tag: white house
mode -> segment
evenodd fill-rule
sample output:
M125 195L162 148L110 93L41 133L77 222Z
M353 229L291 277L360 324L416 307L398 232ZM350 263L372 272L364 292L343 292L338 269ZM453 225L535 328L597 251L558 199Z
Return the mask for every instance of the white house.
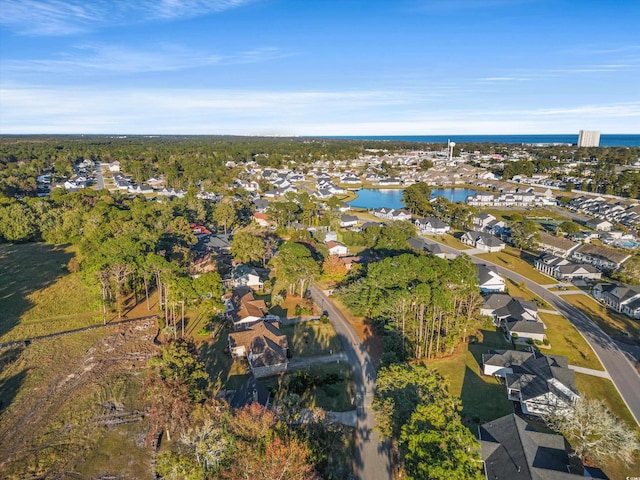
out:
M340 226L343 228L349 227L356 226L359 220L357 216L349 215L346 214L341 216L340 222Z
M485 375L497 376L503 378L507 387L507 396L509 400L519 402L523 413L531 415L542 416L551 413L560 413L580 398L575 383L575 374L568 366L568 362L566 357L554 355L543 355L535 351L530 352L507 350L495 350L482 355L483 371Z
M327 246L331 255L341 256L345 256L349 254L348 249L345 245L339 242L335 241L330 241L326 242L326 246Z
M479 289L480 287L481 292L504 292L506 288L505 280L498 274L496 268L492 266L482 265L477 265L478 269Z
M467 231L461 238L462 243L488 252L497 252L503 250L506 246L506 244L496 237L487 233L475 231Z
M427 217L416 219L415 224L421 234L430 235L441 235L446 233L450 230L450 226L435 217Z

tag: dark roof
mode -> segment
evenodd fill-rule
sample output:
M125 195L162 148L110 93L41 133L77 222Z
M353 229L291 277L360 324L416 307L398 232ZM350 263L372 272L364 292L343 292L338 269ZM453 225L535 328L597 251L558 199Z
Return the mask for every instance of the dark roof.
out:
M352 222L354 221L356 222L360 219L356 216L346 214L341 216L341 222Z
M517 321L507 321L506 326L507 330L512 333L523 333L540 334L544 334L545 330L543 322L530 321L522 320Z
M494 279L498 275L496 267L492 266L489 266L482 264L477 265L478 269L479 284L482 285L487 282ZM491 275L492 272L495 275Z
M606 260L619 265L631 256L626 252L589 244L584 244L577 249L576 253Z
M483 308L496 310L501 308L507 305L512 299L511 295L505 294L493 294L486 296L484 301Z
M534 302L526 301L522 298L516 297L512 297L510 301L505 305L495 310L494 313L497 317L502 318L510 317L519 320L524 319L525 314L529 311L537 312L537 304Z
M269 391L257 380L251 376L235 393L229 403L232 408L242 408L253 403L258 403L263 406L268 406L270 395Z
M417 222L423 225L429 225L433 228L435 229L439 229L447 227L447 224L436 217L431 216L429 217L421 218L417 220Z
M537 432L526 421L514 414L511 414L480 426L479 431L482 457L484 461L486 477L490 479L531 480L564 480L581 478L581 476L568 473L569 460L564 445L564 438L560 435Z

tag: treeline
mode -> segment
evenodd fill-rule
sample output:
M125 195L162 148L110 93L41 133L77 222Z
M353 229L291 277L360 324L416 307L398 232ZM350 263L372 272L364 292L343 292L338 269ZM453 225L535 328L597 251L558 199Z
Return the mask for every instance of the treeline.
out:
M89 190L72 193L58 190L49 198L25 198L21 200L9 200L0 205L0 241L44 241L55 244L71 244L77 246L77 254L66 267L72 272L80 272L85 282L101 290L105 317L109 308L121 315L124 307L123 299L133 293L136 303L146 297L148 302L149 292L156 290L166 323L176 335L179 326L184 327L184 308L195 302L206 304L213 310L218 309L223 286L218 273L208 273L192 281L187 269L192 259L192 246L196 240L189 223L203 217L216 219L216 208L193 196L175 201L160 203Z
M305 480L329 478L331 458L342 455L343 428L324 421L324 413L318 409L313 410L313 420L307 424L293 425L294 415L286 415L287 406L283 404L283 414L279 415L256 403L240 409L231 409L227 403L215 399L206 369L193 344L179 340L163 346L161 355L152 359L144 390L149 406L147 417L149 424L148 443L155 445L166 436L167 445L158 456L154 466L155 473L161 479L236 479L240 478L267 479L281 478Z
M209 136L161 136L155 137L135 136L119 137L97 136L2 136L0 140L0 196L36 195L36 177L44 172L50 172L54 181L69 177L76 163L83 160L105 162L120 161L124 171L132 175L135 182L142 183L152 177L163 176L169 187L185 189L195 185L214 190L230 184L243 170L243 164L253 161L264 167L280 167L294 164L303 168L311 168L318 160L344 160L355 158L369 148L377 148L392 152L424 146L416 143L329 139Z
M431 188L423 182L417 182L403 190L402 197L406 207L413 214L424 216L435 216L452 227L461 229L466 228L472 228L474 216L479 212L475 207L470 206L463 202L453 202L443 197L438 197L431 200Z
M355 278L338 292L339 297L354 314L374 319L384 330L386 342L384 364L407 360L433 358L451 354L457 345L467 337L477 326L478 310L481 300L477 284L477 269L467 256L460 256L451 261L428 255L402 254L369 264L361 277Z

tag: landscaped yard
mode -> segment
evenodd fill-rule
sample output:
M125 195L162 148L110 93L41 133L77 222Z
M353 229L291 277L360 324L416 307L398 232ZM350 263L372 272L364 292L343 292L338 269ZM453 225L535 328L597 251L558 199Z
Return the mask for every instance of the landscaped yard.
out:
M639 431L638 426L612 382L607 379L576 373L576 386L583 397L602 399L612 412L629 425L629 427ZM618 461L611 461L601 466L610 479L622 479L637 475L640 470L640 459L636 458L636 461L631 465L626 466Z
M460 347L460 352L452 357L428 362L427 365L437 370L449 384L449 392L453 395L461 398L462 406L462 413L467 419L477 422L486 422L514 412L512 403L508 401L505 386L498 380L493 377L483 376L480 371L481 355L493 348L481 344L469 345L464 344Z
M292 353L293 357L305 357L325 355L342 351L342 345L333 327L330 323L324 323L317 321L313 321L303 322L288 326L282 326L281 331L286 334L289 342L289 347Z
M506 278L506 285L508 294L514 297L521 297L528 301L532 301L536 303L544 308L549 308L548 304L538 296L533 293L527 288L520 285L516 282L509 278Z
M574 365L597 370L604 370L594 352L577 330L568 320L559 314L539 313L540 317L546 325L546 335L550 343L550 349L541 347L540 349L543 354L552 354L566 356L570 365Z
M586 295L576 294L562 296L562 298L579 309L598 325L603 331L612 336L620 336L624 331L628 332L630 337L640 340L640 322L637 320L632 320L627 316L611 310L600 304L594 299Z
M539 284L545 285L558 283L553 278L543 274L537 270L529 263L521 257L529 258L531 256L525 252L521 252L517 249L507 246L504 251L498 252L486 253L475 255L479 258L485 259L496 264L507 268L518 273L523 276Z
M432 236L428 236L428 238L436 241L452 248L460 250L467 250L471 248L460 241L459 238L462 235L462 232L457 232L458 238L456 238L455 234L448 234Z

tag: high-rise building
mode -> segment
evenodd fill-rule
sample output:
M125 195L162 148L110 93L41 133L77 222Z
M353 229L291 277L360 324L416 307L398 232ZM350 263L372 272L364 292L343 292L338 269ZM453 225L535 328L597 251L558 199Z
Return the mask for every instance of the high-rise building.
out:
M578 143L578 147L598 147L600 140L600 131L592 131L580 130L579 133Z

